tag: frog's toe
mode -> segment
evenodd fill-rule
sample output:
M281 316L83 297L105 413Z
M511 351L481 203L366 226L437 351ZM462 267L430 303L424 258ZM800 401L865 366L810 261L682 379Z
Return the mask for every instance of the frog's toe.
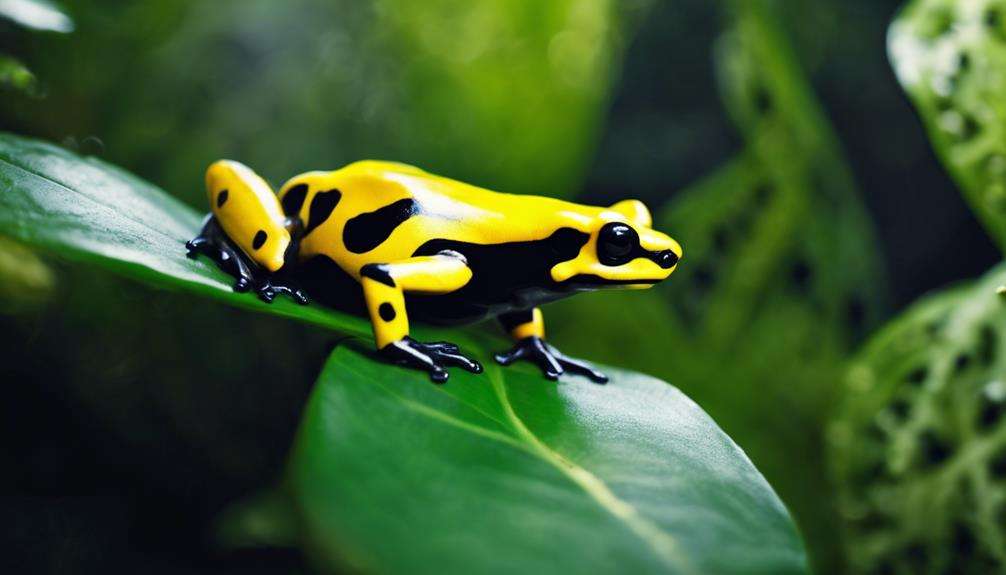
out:
M243 293L249 291L251 288L251 282L248 278L244 277L239 277L235 282L232 287L235 292Z
M449 375L445 368L449 366L460 367L472 373L482 373L483 368L480 363L461 354L457 346L448 342L422 343L407 336L384 347L379 351L390 361L399 365L422 369L428 372L432 381L439 384L447 381Z
M272 303L276 296L276 292L270 284L265 283L256 287L256 292L259 298L263 301L267 303Z
M536 335L519 340L509 351L495 354L496 361L502 365L509 365L519 360L526 360L538 365L547 379L555 381L566 371L577 374L584 375L596 383L606 383L609 378L594 368L588 363L578 359L568 357Z
M185 246L187 251L186 256L192 259L196 259L211 243L207 237L201 235L186 242Z
M296 286L274 278L268 278L262 281L256 289L259 296L264 302L271 303L279 295L285 295L302 305L307 305L309 301L304 291Z

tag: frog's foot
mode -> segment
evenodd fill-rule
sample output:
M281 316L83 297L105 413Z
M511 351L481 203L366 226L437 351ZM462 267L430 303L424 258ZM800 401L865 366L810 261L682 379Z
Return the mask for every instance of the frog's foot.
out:
M449 376L444 366L457 366L475 374L482 373L484 367L478 362L468 358L461 354L458 346L447 342L422 343L406 336L381 348L380 353L387 359L396 364L428 371L432 381L439 384L446 382Z
M277 295L284 294L292 298L298 303L305 306L309 301L303 290L286 278L282 278L274 276L262 279L256 286L256 292L260 298L267 303L271 303Z
M215 262L220 269L236 278L233 288L235 292L245 292L258 283L252 272L251 268L245 261L242 253L227 240L214 218L208 217L199 235L186 243L187 256L192 259L196 259L201 255L205 255Z
M520 340L507 352L495 354L496 361L505 366L522 359L530 361L536 364L540 367L547 378L554 381L567 370L573 373L584 375L594 382L600 384L607 383L608 377L588 363L578 359L568 357L537 336L531 336Z
M220 269L236 278L233 289L238 292L246 292L253 288L262 300L271 303L278 294L286 294L299 303L306 304L308 301L303 291L283 275L269 274L248 261L245 255L231 243L213 216L208 216L199 235L186 243L187 256L195 260L200 255L205 255L214 261Z

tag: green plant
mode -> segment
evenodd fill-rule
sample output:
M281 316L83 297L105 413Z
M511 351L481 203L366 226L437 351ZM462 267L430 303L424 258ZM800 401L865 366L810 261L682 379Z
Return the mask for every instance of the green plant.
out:
M430 571L444 565L486 569L502 560L480 546L507 540L513 567L557 570L588 566L614 571L632 565L639 570L681 572L805 572L803 547L785 508L739 449L695 405L670 386L651 378L618 371L609 386L595 387L579 381L557 386L545 384L532 368L505 372L493 366L483 378L461 374L447 387L433 387L419 374L380 364L348 342L338 345L317 383L304 416L281 491L266 508L237 509L223 531L230 542L256 540L261 521L245 521L269 513L270 542L300 545L320 566L380 569L385 572ZM151 284L175 287L240 306L302 320L351 336L370 337L364 319L286 302L269 305L230 291L228 278L210 265L185 259L183 244L198 229L198 215L161 191L116 167L41 142L0 134L0 223L16 239L74 260L89 262ZM477 334L453 334L470 348L483 351L500 343Z
M855 572L926 573L986 573L1002 571L1006 562L1006 425L1001 415L1006 411L1006 369L1002 361L1005 303L999 289L1006 280L1001 264L980 279L928 296L880 331L860 353L847 373L845 402L829 433L830 454L840 491L840 511L844 520L848 557ZM917 0L908 4L891 25L888 38L891 61L902 85L915 104L939 156L1000 248L1006 238L1006 188L1003 183L1006 163L1002 125L1005 101L1002 96L1006 51L1003 46L1006 3L994 1Z

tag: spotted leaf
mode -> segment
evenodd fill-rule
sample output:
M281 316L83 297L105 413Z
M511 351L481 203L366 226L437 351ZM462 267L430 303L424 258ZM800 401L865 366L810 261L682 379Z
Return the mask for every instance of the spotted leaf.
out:
M968 2L948 0L917 0L908 4L890 26L888 38L889 54L899 81L907 92L922 118L939 157L958 184L978 217L1001 248L1006 247L1006 96L1006 3L1001 0L979 0Z
M1000 266L977 282L934 295L919 302L874 337L848 370L845 401L829 433L829 451L840 492L840 511L846 534L846 547L854 572L977 573L1001 572L1006 566L1006 319L1006 298L996 291L1006 280L1006 267Z

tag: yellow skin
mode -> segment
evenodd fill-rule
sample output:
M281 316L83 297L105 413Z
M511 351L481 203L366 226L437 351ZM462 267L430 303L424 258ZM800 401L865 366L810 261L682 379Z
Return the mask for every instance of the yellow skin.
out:
M302 293L279 279L320 261L359 284L378 348L394 362L427 369L436 382L447 380L445 365L457 365L478 373L482 366L463 356L452 343L422 344L409 337L408 311L430 321L461 322L497 315L518 345L495 358L505 365L520 358L537 362L552 380L568 369L602 383L606 378L584 362L566 357L544 341L544 324L539 305L580 291L609 287L646 288L672 274L682 253L678 242L652 228L650 213L640 201L626 200L607 207L587 206L545 197L497 193L393 162L360 161L334 171L307 172L291 179L274 195L265 181L240 163L225 160L212 164L206 173L207 190L212 212L202 235L189 243L190 254L207 253L239 277L237 290L255 286L267 301L279 290L303 300ZM334 299L349 302L353 296L337 293Z

